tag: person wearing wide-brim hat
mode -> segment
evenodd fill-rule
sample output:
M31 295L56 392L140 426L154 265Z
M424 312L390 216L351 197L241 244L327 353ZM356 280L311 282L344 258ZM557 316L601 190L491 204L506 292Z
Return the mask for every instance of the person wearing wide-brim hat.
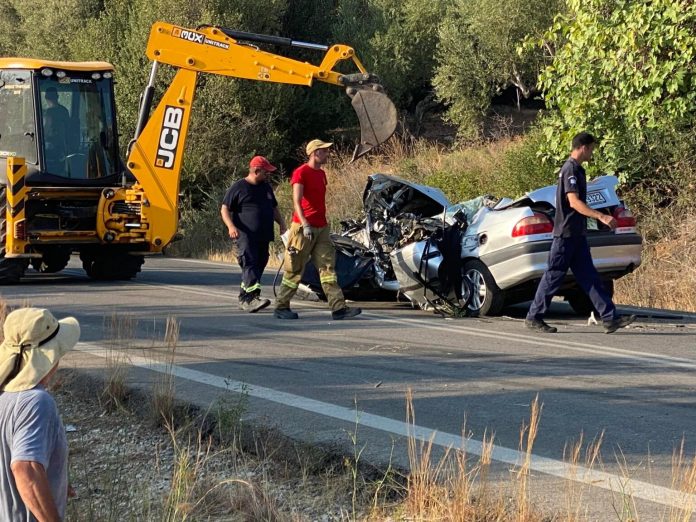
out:
M4 323L4 340L0 347L0 520L17 521L61 521L65 514L68 492L67 456L68 452L65 431L54 400L45 387L57 369L60 359L77 344L80 334L79 322L71 317L58 321L48 310L36 308L21 308L9 314Z

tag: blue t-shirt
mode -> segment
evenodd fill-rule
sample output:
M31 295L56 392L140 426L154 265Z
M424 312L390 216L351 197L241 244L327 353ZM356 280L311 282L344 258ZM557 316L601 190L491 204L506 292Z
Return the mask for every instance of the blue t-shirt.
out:
M556 195L556 208L553 233L554 237L561 237L565 238L576 237L586 235L587 222L585 216L573 209L568 201L567 194L571 192L577 193L581 201L586 201L587 187L585 170L576 160L571 157L565 162L560 171L558 185Z
M46 471L51 492L61 518L65 516L67 500L68 476L67 459L68 451L65 431L53 397L40 384L33 389L20 392L0 392L0 520L17 522L36 521L21 499L11 469L11 463L18 461L28 461L40 463Z
M274 210L277 206L277 202L270 184L266 182L255 184L250 183L245 179L241 179L233 184L228 190L224 197L223 202L231 213L233 223L240 233L244 234L251 240L272 242L274 236Z

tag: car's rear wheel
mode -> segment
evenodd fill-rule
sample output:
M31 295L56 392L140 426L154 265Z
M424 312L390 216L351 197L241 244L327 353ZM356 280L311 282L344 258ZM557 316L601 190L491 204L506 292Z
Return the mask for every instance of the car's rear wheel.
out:
M492 275L484 263L478 260L470 260L465 263L463 269L464 275L471 284L472 295L469 305L469 309L473 315L498 315L502 311L504 304L504 293L497 285Z
M571 292L566 295L566 300L575 313L582 316L587 316L591 313L596 311L589 297L582 290L578 289ZM614 280L603 281L604 287L610 297L613 297L614 291Z

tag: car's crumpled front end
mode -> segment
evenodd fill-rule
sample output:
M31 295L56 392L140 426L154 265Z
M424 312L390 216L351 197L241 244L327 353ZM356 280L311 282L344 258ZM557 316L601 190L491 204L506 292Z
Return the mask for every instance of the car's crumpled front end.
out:
M364 294L380 290L401 293L420 307L437 309L450 314L465 313L470 292L467 282L463 281L459 259L463 234L467 223L460 219L461 213L446 220L442 219L443 211L451 204L440 190L382 174L370 175L363 195L364 216L362 220L343 221L343 232L333 237L337 250L337 269L339 282L349 296L353 292ZM369 265L357 278L345 272L346 262L341 258L350 258L361 267ZM318 290L316 278L303 277L313 290ZM365 263L357 263L356 259L362 259Z

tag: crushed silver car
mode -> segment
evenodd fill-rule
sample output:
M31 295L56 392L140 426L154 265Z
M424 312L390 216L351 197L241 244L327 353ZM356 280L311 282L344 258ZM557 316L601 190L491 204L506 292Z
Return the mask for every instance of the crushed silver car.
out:
M342 222L343 232L332 237L337 251L336 269L339 283L348 297L359 299L389 292L393 295L398 292L422 308L435 310L452 315L465 315L470 312L469 303L472 295L470 282L464 277L460 258L466 223L463 213L455 211L445 217L444 213L451 204L440 190L382 174L369 175L363 197L364 219ZM303 276L303 283L320 296L321 290L315 267L309 266Z
M343 232L335 237L339 282L349 296L357 299L377 291L400 292L420 307L458 315L497 315L507 305L530 300L546 267L552 236L556 185L535 190L514 201L487 196L452 205L440 190L383 174L369 175L363 198L364 219L343 222ZM613 231L594 220L588 219L588 239L595 265L608 289L613 293L613 281L633 271L641 263L642 239L636 228L636 220L616 194L617 177L603 176L588 182L587 204L593 208L614 215L619 226ZM578 314L589 314L593 307L570 273L559 293ZM320 286L310 267L303 281L315 292L320 292Z

